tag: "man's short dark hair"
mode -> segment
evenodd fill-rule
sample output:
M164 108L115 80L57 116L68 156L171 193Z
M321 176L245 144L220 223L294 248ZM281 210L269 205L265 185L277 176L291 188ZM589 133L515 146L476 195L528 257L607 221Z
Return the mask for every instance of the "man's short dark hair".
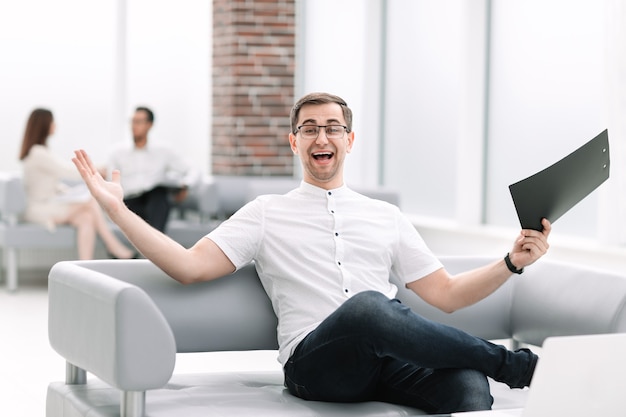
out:
M305 105L310 104L317 105L329 103L335 103L341 106L343 114L347 127L349 133L352 129L352 112L345 101L341 97L326 93L317 92L308 94L301 98L293 107L290 114L291 124L291 130L295 135L297 132L297 126L300 109Z
M145 112L147 116L147 120L151 123L155 122L154 121L154 113L150 109L146 107L140 106L135 109L136 112L141 111Z

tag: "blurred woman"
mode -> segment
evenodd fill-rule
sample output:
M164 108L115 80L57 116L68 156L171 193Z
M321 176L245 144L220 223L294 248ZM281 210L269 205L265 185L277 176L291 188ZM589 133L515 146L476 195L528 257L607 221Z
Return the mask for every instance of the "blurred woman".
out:
M100 208L94 199L87 194L71 192L77 190L66 185L62 180L79 181L81 177L68 159L67 163L51 153L47 145L47 139L56 131L52 112L46 109L34 109L27 122L20 154L23 167L23 177L27 200L24 220L41 224L53 231L57 224L69 224L77 228L77 239L78 257L82 260L93 259L97 235L101 238L110 256L121 259L136 258L136 253L118 240L109 227Z

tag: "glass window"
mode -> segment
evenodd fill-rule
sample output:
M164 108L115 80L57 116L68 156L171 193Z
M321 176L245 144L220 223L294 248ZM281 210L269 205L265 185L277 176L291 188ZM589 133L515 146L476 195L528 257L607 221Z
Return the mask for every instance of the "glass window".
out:
M492 14L489 123L488 128L486 217L489 224L519 226L508 189L508 185L535 173L570 153L606 128L604 6L593 0L571 2L567 0L508 0L493 2ZM558 221L559 232L595 237L597 231L598 193L593 193Z
M388 1L386 81L385 89L387 108L382 110L385 123L384 148L384 184L400 191L403 211L420 215L452 218L455 214L456 150L455 144L459 133L461 72L459 68L461 56L461 2L411 1Z

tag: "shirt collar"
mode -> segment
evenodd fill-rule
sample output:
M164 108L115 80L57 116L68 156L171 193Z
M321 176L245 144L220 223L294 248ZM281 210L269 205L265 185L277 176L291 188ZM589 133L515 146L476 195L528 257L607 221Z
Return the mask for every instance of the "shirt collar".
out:
M299 188L302 192L320 197L329 195L330 192L332 195L339 196L345 195L349 193L349 189L345 183L341 187L334 189L327 190L314 185L308 183L302 180Z

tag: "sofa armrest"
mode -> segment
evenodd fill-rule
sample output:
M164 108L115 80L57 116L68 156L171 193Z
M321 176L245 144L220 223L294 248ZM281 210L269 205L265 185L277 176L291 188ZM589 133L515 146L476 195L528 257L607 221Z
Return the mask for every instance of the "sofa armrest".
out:
M525 273L515 281L512 315L513 336L516 341L540 346L548 336L562 336L626 332L626 276L593 268L551 261L544 259L527 268Z
M176 352L174 336L166 320L149 296L140 288L86 267L79 262L58 262L51 270L49 276L49 308L48 329L51 346L71 364L92 373L109 384L123 391L142 391L158 388L166 384L173 372Z

